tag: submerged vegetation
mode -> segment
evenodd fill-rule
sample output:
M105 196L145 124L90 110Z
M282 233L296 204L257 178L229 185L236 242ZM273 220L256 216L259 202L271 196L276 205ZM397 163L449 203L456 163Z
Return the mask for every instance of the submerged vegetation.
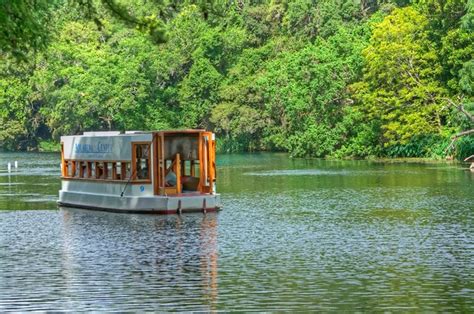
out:
M0 142L3 149L50 149L62 134L75 134L89 130L207 128L218 132L220 151L280 150L297 157L426 157L433 158L454 155L459 158L474 154L473 120L474 106L474 3L468 0L311 0L225 1L212 3L205 1L58 0L54 1L14 0L0 4L0 58ZM467 135L452 143L452 138L461 132Z

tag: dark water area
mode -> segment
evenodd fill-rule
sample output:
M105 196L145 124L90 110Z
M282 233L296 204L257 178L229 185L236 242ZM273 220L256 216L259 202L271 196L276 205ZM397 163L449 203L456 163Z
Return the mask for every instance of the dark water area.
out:
M351 311L474 311L474 175L461 164L440 162L419 163L356 161L292 160L284 154L218 155L218 187L224 207L220 213L159 216L109 213L57 207L55 203L60 186L59 173L59 158L58 154L0 153L0 311L48 310L52 311L129 310L171 311L292 310ZM5 163L19 161L19 168L8 175Z

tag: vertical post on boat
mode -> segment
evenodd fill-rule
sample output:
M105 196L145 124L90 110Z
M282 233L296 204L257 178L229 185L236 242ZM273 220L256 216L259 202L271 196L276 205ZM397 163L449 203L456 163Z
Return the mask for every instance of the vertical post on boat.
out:
M153 134L152 139L152 143L153 151L152 149L153 154L152 165L153 173L152 171L154 195L158 195L160 190L159 174L160 170L158 164L158 158L159 160L158 151L158 144L157 133L151 133Z
M126 178L127 174L127 163L125 162L121 162L121 179L124 180ZM92 164L90 163L88 163L88 176L90 177L92 172L91 168Z
M9 161L7 165L8 173L12 172L11 171L11 164Z
M76 176L76 161L72 160L74 161L71 161L71 172L73 177Z
M61 175L64 177L68 176L67 175L67 168L64 156L64 144L62 141L61 146Z
M166 193L166 185L165 180L166 164L164 146L164 133L160 131L159 136L157 141L158 145L157 147L158 153L158 166L159 170L158 174L159 180L158 178L159 194L161 195L165 195Z
M176 172L175 170L176 178L176 192L177 194L181 193L181 167L180 154L178 153L177 152L175 162Z
M18 167L18 161L15 161L14 164L15 169L19 168Z
M165 149L165 142L164 133L161 133L160 139L161 163L162 167L161 169L161 173L162 193L163 195L166 194L166 168Z
M203 183L204 181L204 186L208 187L209 186L208 167L208 136L206 135L202 138L204 139L203 146L204 144L203 151L203 170L204 178Z
M210 156L209 161L210 175L209 173L210 178L211 190L211 194L215 194L216 192L216 171L215 158L216 160L215 151L215 134L210 132L210 136L211 140L209 142L209 154Z
M191 160L190 165L190 176L195 177L195 160Z
M198 149L199 169L199 182L198 189L200 193L204 192L203 173L203 154L202 149L203 145L202 134L201 132L197 134L199 134L198 141Z

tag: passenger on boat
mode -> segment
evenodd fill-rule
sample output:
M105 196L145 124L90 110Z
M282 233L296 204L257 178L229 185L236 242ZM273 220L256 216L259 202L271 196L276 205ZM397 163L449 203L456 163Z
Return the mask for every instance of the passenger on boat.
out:
M138 178L141 179L149 179L149 169L147 163L144 168L141 168L141 167L140 163L137 163L137 168Z
M103 178L104 174L104 169L102 165L97 165L96 168L97 178Z
M170 186L176 186L177 182L177 178L175 173L171 170L170 170L166 176L165 178L166 186L172 187Z

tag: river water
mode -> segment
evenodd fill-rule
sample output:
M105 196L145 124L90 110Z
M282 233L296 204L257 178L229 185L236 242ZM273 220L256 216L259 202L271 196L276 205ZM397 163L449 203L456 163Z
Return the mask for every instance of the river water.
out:
M218 155L218 187L225 208L217 214L193 214L162 216L123 214L59 208L55 204L59 187L59 158L58 154L0 153L0 311L49 310L53 311L126 310L189 311L247 310L398 311L474 311L474 174L455 163L421 163L354 161L290 160L286 154ZM19 168L8 176L6 162L18 160Z

